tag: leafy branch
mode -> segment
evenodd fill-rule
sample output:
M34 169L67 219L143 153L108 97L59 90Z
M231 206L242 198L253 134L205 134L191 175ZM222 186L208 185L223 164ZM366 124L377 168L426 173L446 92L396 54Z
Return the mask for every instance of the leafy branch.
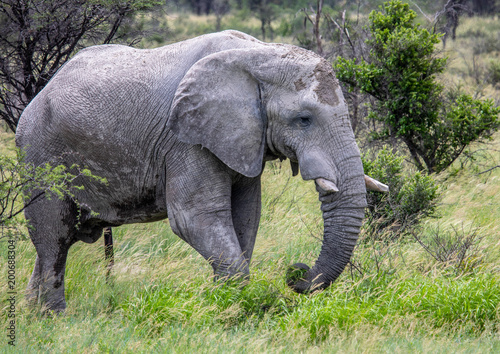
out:
M20 150L16 150L16 156L12 157L4 155L0 155L0 228L9 230L18 226L25 221L19 221L17 217L20 213L43 197L50 199L54 197L60 199L69 198L74 201L79 207L80 205L77 199L77 193L85 188L80 183L85 179L91 179L103 183L108 182L103 178L92 175L91 171L75 164L69 168L62 164L54 164L46 163L39 166L26 162L23 154Z

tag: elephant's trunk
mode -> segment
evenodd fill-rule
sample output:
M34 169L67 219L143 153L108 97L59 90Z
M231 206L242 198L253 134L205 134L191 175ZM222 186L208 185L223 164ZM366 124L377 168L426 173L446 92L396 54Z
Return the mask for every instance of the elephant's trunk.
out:
M357 240L364 215L364 210L366 206L366 195L363 175L359 175L344 182L344 186L349 185L348 189L342 188L340 192L329 194L324 193L318 188L322 205L324 224L324 238L320 254L313 268L309 268L303 264L296 264L290 268L288 275L288 284L291 288L300 293L307 292L317 289L324 289L337 279L344 269L350 259Z

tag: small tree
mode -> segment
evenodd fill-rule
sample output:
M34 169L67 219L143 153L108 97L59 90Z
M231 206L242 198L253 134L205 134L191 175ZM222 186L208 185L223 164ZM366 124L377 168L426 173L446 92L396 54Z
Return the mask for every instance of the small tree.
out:
M80 205L76 197L76 193L84 188L80 184L83 178L95 180L102 183L106 183L105 179L93 176L89 170L73 164L70 169L61 164L57 166L57 160L52 164L47 163L43 165L37 166L25 162L23 153L16 149L16 157L0 155L0 231L3 233L12 234L12 231L18 229L19 225L24 223L24 219L16 218L25 208L32 204L37 202L40 198L72 198L79 207Z
M447 39L451 35L452 40L456 40L456 31L458 27L459 23L460 17L463 13L467 13L472 14L472 12L467 5L467 0L447 0L444 5L443 9L435 14L435 22L434 29L438 24L443 16L446 22L441 28L443 32L442 40L443 44L445 48Z
M118 37L120 27L134 12L147 9L165 2L150 0L93 0L89 1L45 0L5 0L0 2L0 118L7 124L11 130L15 131L20 115L29 102L36 96L61 66L79 49L85 44L109 43Z
M357 63L356 59L350 60L339 58L334 65L339 79L351 87L356 88L373 96L377 100L371 107L369 117L382 124L382 130L373 132L372 139L398 139L406 145L417 167L430 173L441 171L454 162L471 142L490 138L493 133L500 125L498 117L500 111L491 100L478 100L462 93L451 100L446 100L443 86L436 81L437 76L444 71L447 59L438 57L434 47L439 41L439 35L431 33L414 22L417 14L399 0L392 0L385 3L382 12L372 11L369 17L369 30L372 37L365 42L370 49L367 60L362 59Z
M305 19L311 23L313 27L313 34L315 39L316 45L316 53L323 56L323 47L321 35L320 30L320 23L322 15L324 0L317 0L316 9L309 10L305 8L302 9L305 15ZM309 12L313 13L313 17L310 16Z
M196 15L201 16L202 14L209 15L212 7L212 4L213 0L187 0L186 2L188 3L191 8L192 11L196 13Z
M262 39L265 41L269 29L269 36L272 41L274 36L274 31L272 27L271 22L275 19L276 15L276 7L273 2L273 0L250 0L250 9L256 13L256 17L260 20L261 24Z

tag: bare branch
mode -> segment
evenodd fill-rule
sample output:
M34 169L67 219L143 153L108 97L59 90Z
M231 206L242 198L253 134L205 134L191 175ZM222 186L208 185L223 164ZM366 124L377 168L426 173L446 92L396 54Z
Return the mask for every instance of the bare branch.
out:
M96 44L112 42L117 37L119 29L135 10L149 8L160 3L159 1L128 0L123 2L95 1L90 2L81 0L72 1L64 0L46 1L42 0L24 1L7 0L0 2L0 83L0 119L6 122L9 128L14 131L21 114L25 107L42 89L59 68L79 49L83 47L84 41L90 41Z
M496 165L498 166L495 166L485 171L479 173L476 175L481 175L492 171L493 170L497 168L500 168L500 165Z

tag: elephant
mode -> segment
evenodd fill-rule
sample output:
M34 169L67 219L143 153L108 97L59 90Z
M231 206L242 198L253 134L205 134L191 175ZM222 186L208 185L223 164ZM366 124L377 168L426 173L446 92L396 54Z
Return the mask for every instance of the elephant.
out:
M366 188L382 191L387 187L365 175L342 91L329 63L317 54L292 45L262 42L244 33L230 30L206 35L153 49L137 49L120 45L97 45L81 50L63 66L24 110L17 129L16 145L25 152L26 161L38 165L57 160L68 166L84 166L108 182L104 183L83 177L77 180L84 188L76 192L75 198L40 198L25 209L25 216L31 226L29 233L37 254L34 268L26 293L28 300L40 303L50 311L60 312L65 310L64 277L68 250L77 241L92 243L99 239L104 228L133 223L154 222L168 217L172 231L209 261L217 278L232 277L247 278L261 214L261 177L266 161L289 159L295 176L300 172L303 180L315 180L324 220L324 238L319 256L312 268L299 264L300 276L287 283L293 290L300 293L326 288L340 275L350 258L359 233L366 205Z

